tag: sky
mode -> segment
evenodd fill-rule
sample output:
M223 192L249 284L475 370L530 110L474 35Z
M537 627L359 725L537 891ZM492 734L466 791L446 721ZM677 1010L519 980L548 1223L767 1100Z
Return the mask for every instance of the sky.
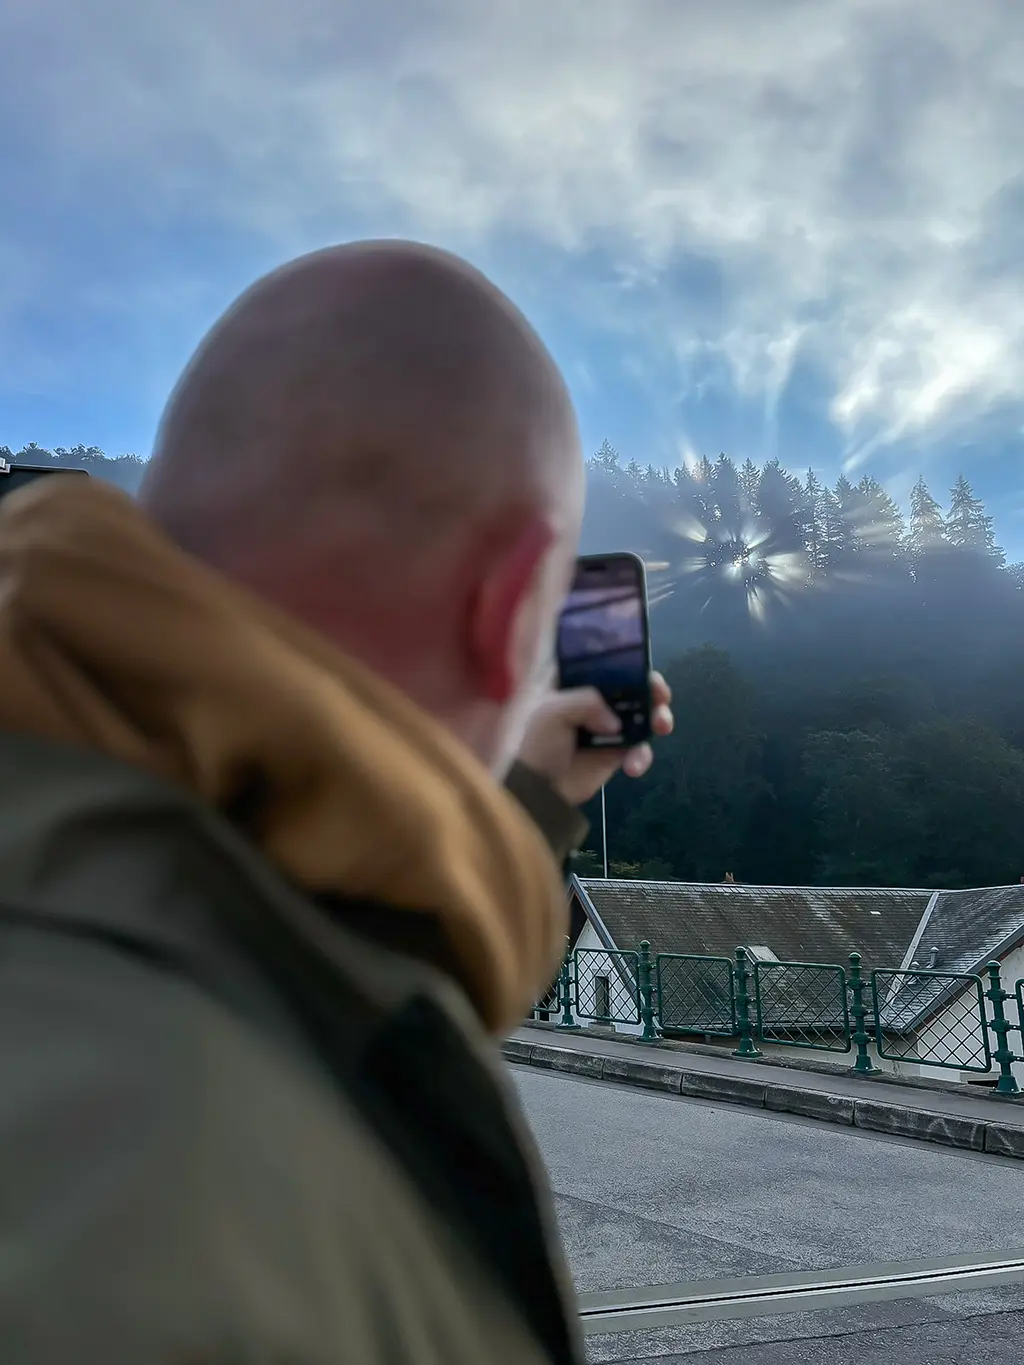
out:
M589 451L606 437L628 458L670 467L702 453L780 460L794 470L875 475L903 502L921 472L942 500L961 469L986 500L1012 558L1024 558L1024 11L1022 0L452 0L136 0L5 0L0 9L0 444L98 445L110 454L147 454L164 399L203 331L250 281L295 254L354 237L415 237L457 250L493 276L529 315L566 371Z

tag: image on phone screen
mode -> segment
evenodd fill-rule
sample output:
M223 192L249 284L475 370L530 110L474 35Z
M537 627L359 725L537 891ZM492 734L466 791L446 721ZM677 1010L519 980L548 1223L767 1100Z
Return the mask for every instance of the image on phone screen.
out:
M584 745L633 745L650 736L650 652L646 581L643 563L636 555L624 554L589 556L579 559L573 585L562 611L558 635L559 684L564 688L590 686L598 689L623 723L622 735L613 739L580 734Z

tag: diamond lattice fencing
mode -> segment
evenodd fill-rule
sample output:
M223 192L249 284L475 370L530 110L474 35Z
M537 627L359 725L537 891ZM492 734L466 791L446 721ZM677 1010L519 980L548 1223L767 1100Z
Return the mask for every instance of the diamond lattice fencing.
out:
M982 1073L991 1071L992 1055L985 1010L984 982L978 975L909 969L901 970L874 970L870 976L875 1027L875 1042L879 1056L888 1060L916 1062L939 1068Z
M657 1022L661 1033L680 1033L710 1036L733 1037L737 1031L735 1011L735 984L732 960L728 958L693 955L658 954L655 964Z
M853 1071L867 1075L877 1074L869 1048L888 1061L994 1077L996 1093L1005 1096L1022 1095L1014 1068L1024 1061L1024 977L1003 988L998 961L988 962L984 975L909 968L873 970L868 981L857 952L850 954L849 971L840 965L760 960L749 950L737 947L735 959L701 954L659 954L653 960L646 940L637 951L584 947L567 954L557 979L531 1010L533 1017L572 1032L586 1021L635 1029L643 1040L683 1035L740 1040L733 1056L759 1058L756 1041L835 1053L857 1052Z
M535 1004L532 1014L533 1019L545 1022L557 1022L561 1011L561 1005L559 983L557 979L549 993Z
M846 972L842 966L793 962L772 962L756 961L753 968L756 1032L762 1041L828 1052L848 1053L852 1046Z
M639 984L639 954L633 951L599 949L576 949L572 955L573 993L576 1018L607 1024L641 1024L641 1004Z

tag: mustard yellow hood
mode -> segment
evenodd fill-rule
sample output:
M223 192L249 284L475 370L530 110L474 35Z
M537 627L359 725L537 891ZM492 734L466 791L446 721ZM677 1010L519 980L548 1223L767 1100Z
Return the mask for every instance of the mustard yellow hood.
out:
M538 830L466 749L402 695L319 637L261 603L185 554L160 534L128 497L98 481L56 478L41 481L0 503L0 727L92 748L183 785L234 820L285 874L312 893L373 900L436 917L464 986L488 1027L497 1032L516 1024L554 974L564 943L567 910L557 868Z

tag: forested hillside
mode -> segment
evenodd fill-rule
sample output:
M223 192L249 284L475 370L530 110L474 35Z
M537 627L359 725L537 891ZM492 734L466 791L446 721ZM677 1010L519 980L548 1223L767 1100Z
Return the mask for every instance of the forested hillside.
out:
M609 854L623 873L629 863L648 874L719 880L730 870L739 880L790 883L968 885L1015 881L1024 873L1024 601L1022 565L1006 566L990 517L964 477L941 499L920 479L905 515L872 477L825 486L812 472L799 478L774 461L762 469L724 457L671 473L622 463L607 442L591 463L587 549L639 549L650 562L655 656L675 686L678 729L646 783L615 782L608 790Z

